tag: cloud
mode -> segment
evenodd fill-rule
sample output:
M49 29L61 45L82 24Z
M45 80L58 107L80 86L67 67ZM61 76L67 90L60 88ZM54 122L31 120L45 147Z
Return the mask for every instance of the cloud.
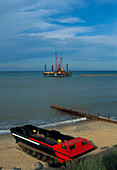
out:
M7 0L7 3L4 2L6 1L1 0L0 11L3 11L1 12L1 16L0 23L1 21L1 26L0 30L2 35L5 35L5 33L12 35L16 33L23 32L24 30L33 29L37 28L41 30L53 29L55 25L55 27L59 27L57 24L53 25L52 20L53 22L55 17L62 18L57 21L60 23L72 23L70 24L77 22L84 22L84 21L77 17L65 17L66 19L60 17L62 16L60 15L64 14L69 11L69 15L74 9L74 5L76 10L77 9L86 7L86 2L83 0L72 0L74 1L68 0L43 0L38 1L26 0L17 1L13 0ZM6 28L9 28L9 31L8 29Z
M76 37L79 39L88 44L88 43L93 44L98 44L102 45L102 44L106 46L108 46L117 47L117 36L113 35L115 36L108 36L102 35L99 35L95 36L88 36Z
M115 0L94 0L102 4L107 3L117 3L117 1Z
M27 7L27 3L28 5L29 6L30 6L34 4L35 3L31 1L33 0L16 0L18 1L14 0L0 0L0 15L9 14L13 13L19 10L19 9Z
M64 13L67 11L74 10L74 6L77 9L84 8L88 5L87 4L85 0L61 0L57 1L59 0L39 0L41 1L37 1L33 2L32 6L30 3L27 7L21 8L22 11L28 12L32 12L37 11L41 9L45 10L45 9L49 11L54 10L58 11L59 13L63 12Z
M54 65L54 51L58 51L58 56L62 56L64 61L63 60L63 64L68 63L69 63L71 69L72 68L76 69L78 68L83 69L81 68L87 69L87 64L90 63L88 67L93 67L97 62L101 63L105 62L105 64L109 62L113 63L113 64L117 62L117 42L115 46L114 45L117 37L111 36L105 36L99 35L101 36L85 36L68 38L63 41L63 40L59 39L43 38L39 38L36 36L34 37L24 36L17 38L15 46L11 44L11 46L6 52L4 48L2 53L4 57L0 59L0 69L5 69L9 68L9 70L20 70L25 69L29 70L32 69L43 70L43 68L44 64L48 64L51 69L51 63L52 61ZM81 62L81 66L77 66L80 64ZM93 66L91 66L91 63L93 63ZM112 69L112 64L110 66ZM0 50L1 52L1 47Z
M2 2L0 7L1 11L3 8L3 12L1 15L1 20L0 18L1 26L0 31L2 35L9 36L7 35L16 36L14 35L20 32L25 32L31 29L32 30L38 29L38 31L43 31L51 29L53 30L55 27L60 28L59 25L61 23L65 23L83 22L80 18L72 17L71 17L64 19L58 20L59 23L58 25L52 22L53 20L54 22L54 17L59 18L62 14L67 12L69 10L69 12L73 10L72 8L73 6L71 5L79 5L75 7L77 8L75 9L80 8L85 6L85 3L81 0L77 0L79 1L73 0L72 2L69 0L62 0L58 1L54 0L46 1L48 0L42 0L33 2L30 0L29 1L29 2L26 0L19 1L17 2L13 0L9 0L6 5L6 7L4 1L2 0ZM63 8L62 9L62 4L65 7ZM27 6L25 5L28 4Z
M51 38L50 39L52 38L59 39L72 38L78 35L79 34L83 33L92 32L96 30L92 27L84 27L80 26L72 27L63 27L65 26L62 27L57 30L57 29L53 31L49 31L40 33L25 33L21 35L35 36L47 38Z
M87 4L86 1L82 0L71 0L73 1L69 0L58 0L60 1L56 0L48 0L50 1L46 0L40 0L39 5L40 3L40 7L45 8L46 6L46 9L51 9L55 8L59 10L60 11L68 10L66 11L73 9L74 6L76 6L76 8L82 8L86 7Z
M49 17L49 16L57 14L59 12L55 9L49 10L41 8L35 10L27 9L21 9L19 12L19 14L23 15L25 17L38 18L45 17Z
M81 18L71 17L68 17L64 18L54 20L51 21L53 21L61 23L68 23L72 24L73 23L84 22L86 22L80 19Z

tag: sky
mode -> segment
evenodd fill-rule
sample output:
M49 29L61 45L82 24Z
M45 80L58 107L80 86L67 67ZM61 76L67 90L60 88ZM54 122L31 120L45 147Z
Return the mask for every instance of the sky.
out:
M65 68L66 64L68 64L71 70L85 71L96 70L108 70L117 71L117 0L0 0L0 71L40 71L44 70L44 65L46 64L48 70L51 70L51 65L53 64L55 70L55 51L57 52L58 60L59 61L61 56L63 59L63 67Z

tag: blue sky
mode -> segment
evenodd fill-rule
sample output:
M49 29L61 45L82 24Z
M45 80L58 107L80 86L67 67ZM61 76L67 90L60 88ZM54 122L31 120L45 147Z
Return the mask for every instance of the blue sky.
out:
M47 69L50 69L53 63L55 67L55 50L57 52L58 57L63 57L63 67L68 63L71 70L117 70L117 0L59 0L0 0L0 71L15 70L43 70L46 63L47 65Z

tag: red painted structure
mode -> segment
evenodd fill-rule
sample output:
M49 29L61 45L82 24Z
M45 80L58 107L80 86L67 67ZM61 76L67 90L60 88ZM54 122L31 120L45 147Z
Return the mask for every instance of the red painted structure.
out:
M55 52L55 56L56 64L56 69L57 73L59 71L65 70L62 68L62 57L60 58L59 65L58 63L57 52Z

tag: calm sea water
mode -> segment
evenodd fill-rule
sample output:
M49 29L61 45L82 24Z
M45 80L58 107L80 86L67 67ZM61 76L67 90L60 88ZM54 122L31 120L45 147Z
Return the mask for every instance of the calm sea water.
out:
M61 78L53 77L44 77L41 72L0 72L0 130L7 130L14 126L18 126L26 124L41 125L59 122L78 118L79 117L72 116L62 112L50 108L51 100L55 105L55 102L60 106L62 103L65 108L68 105L71 110L74 106L78 110L83 109L83 112L88 113L90 109L93 115L97 115L99 111L101 115L107 117L109 113L112 119L117 119L117 76L101 77L80 77L81 74L117 74L117 72L73 72L72 77Z

